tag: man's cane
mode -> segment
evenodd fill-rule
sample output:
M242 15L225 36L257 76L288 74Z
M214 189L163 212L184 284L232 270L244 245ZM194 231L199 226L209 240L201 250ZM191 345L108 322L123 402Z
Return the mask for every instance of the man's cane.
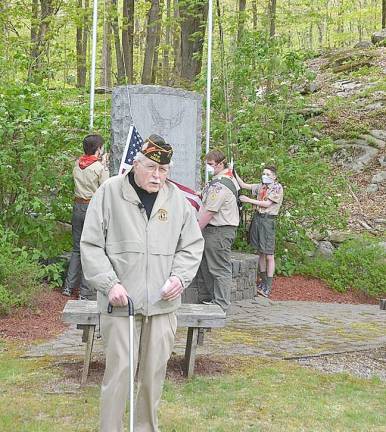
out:
M129 432L134 432L134 307L133 302L130 297L127 297L128 301L128 306L129 328L129 411ZM114 307L109 303L108 308L108 313L111 314Z

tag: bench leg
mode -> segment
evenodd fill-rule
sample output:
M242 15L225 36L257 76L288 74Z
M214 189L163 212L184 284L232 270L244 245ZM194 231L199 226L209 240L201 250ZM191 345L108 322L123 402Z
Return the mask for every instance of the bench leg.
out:
M197 343L199 346L203 346L204 340L205 330L207 329L203 328L199 328L198 333Z
M189 378L194 375L194 369L196 352L198 337L198 328L190 327L188 329L186 346L185 353L184 375Z
M81 380L81 385L84 385L86 383L88 375L90 362L91 361L91 357L93 346L95 330L95 325L91 325L89 326L85 326L83 335L85 339L85 337L87 337L87 341L85 351L85 355L82 373Z

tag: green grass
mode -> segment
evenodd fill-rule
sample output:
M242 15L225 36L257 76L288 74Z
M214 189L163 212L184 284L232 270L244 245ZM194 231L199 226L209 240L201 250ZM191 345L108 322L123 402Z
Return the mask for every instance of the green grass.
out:
M190 380L175 382L167 379L160 409L160 429L164 432L212 431L217 432L252 431L286 432L313 431L386 431L386 415L385 411L386 391L385 385L378 380L364 380L353 378L345 374L325 375L287 362L242 357L230 363L238 369L214 376L201 376ZM64 367L55 365L51 359L28 359L20 357L21 352L13 345L4 342L0 347L0 431L5 432L89 432L98 430L99 387L94 384L79 390L66 375Z

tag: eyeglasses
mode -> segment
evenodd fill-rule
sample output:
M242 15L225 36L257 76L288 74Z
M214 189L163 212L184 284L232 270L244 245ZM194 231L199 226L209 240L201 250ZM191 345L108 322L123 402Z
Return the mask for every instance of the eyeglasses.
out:
M152 164L150 165L140 162L146 172L151 173L155 173L158 169L159 175L167 175L169 171L169 166L165 166Z

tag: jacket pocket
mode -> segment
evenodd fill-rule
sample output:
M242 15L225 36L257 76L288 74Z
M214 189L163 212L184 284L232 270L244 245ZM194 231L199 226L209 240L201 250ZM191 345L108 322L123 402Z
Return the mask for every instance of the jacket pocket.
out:
M141 242L131 241L122 241L120 242L114 242L106 245L106 252L117 276L129 295L135 303L135 308L142 307L146 293L145 292L145 250L143 244Z
M144 245L139 242L135 241L122 241L120 242L115 242L106 244L106 251L108 256L110 256L110 254L118 254L127 252L138 253L143 253L145 252Z

